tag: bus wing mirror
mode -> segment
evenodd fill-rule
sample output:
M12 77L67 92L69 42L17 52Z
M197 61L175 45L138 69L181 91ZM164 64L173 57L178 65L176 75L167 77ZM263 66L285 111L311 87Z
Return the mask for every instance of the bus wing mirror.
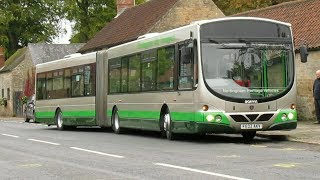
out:
M191 63L192 53L192 47L187 47L183 46L181 49L181 62L184 64L189 64Z
M308 52L307 46L303 45L300 47L300 53L301 61L302 63L306 63L307 62Z

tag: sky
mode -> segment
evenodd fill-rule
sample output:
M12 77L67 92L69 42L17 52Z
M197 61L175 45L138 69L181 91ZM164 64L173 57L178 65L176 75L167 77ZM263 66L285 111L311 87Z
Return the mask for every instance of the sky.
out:
M70 40L72 33L72 23L70 21L63 19L65 20L62 20L61 24L60 24L62 28L65 28L66 32L62 32L58 35L59 36L53 39L53 44L70 44L69 38Z

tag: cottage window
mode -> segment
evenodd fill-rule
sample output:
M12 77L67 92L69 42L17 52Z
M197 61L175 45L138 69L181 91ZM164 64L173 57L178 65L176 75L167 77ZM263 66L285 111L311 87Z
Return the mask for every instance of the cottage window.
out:
M7 100L10 100L10 88L7 88Z

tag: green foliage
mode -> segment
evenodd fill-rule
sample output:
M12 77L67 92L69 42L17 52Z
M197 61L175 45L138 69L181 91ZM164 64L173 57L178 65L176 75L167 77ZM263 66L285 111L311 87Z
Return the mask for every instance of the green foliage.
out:
M14 54L10 56L10 58L5 61L5 66L10 65L13 61L14 63L14 60L22 55L26 50L26 48L21 48L23 49L18 49Z
M142 4L146 2L146 0L135 0L136 5L138 5Z
M216 5L223 11L225 15L230 15L255 9L263 8L266 7L289 1L294 1L292 0L213 0Z
M28 100L28 97L26 96L22 96L24 97L20 97L22 98L20 99L22 103L22 104L26 104Z
M57 0L1 0L0 7L0 45L6 47L6 57L8 57L14 53L19 48L27 46L28 43L47 42L51 42L53 38L59 31L58 26L59 21L62 14L61 8L62 4Z
M73 34L70 41L73 43L86 43L89 39L93 38L95 34L99 31L105 26L107 22L109 22L113 19L116 14L116 7L115 0L64 0L64 11L66 14L66 18L70 21L75 23L73 30Z
M0 98L0 106L5 106L6 108L7 104L7 99L5 98Z

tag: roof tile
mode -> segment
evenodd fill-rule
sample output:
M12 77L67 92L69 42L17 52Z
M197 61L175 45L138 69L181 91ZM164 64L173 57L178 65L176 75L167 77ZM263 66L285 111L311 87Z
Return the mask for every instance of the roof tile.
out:
M138 6L133 7L126 10L120 15L109 23L81 48L79 52L83 53L100 49L106 48L123 43L131 41L136 39L140 36L145 34L149 32L152 27L169 11L178 0L151 0L145 3Z

